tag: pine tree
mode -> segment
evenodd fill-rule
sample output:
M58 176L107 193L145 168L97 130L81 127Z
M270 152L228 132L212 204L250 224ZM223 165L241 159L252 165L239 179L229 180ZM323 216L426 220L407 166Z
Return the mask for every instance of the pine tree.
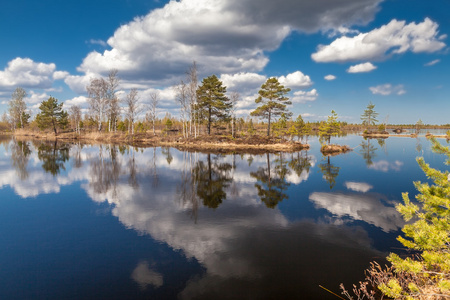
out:
M391 253L387 258L392 265L384 269L375 263L368 271L368 279L386 296L397 299L446 299L450 297L450 175L449 171L442 172L433 168L426 164L423 158L418 158L417 162L428 178L432 179L433 184L414 182L415 187L420 193L415 197L418 202L411 202L407 192L403 194L403 204L399 204L396 208L400 212L407 223L402 229L405 237L399 235L398 239L404 246L413 251L414 255L408 255L404 259L397 254ZM450 166L450 148L443 146L432 138L433 151L447 156L446 164ZM366 283L362 283L360 290L364 291Z
M212 123L220 121L228 121L230 118L230 110L232 106L231 102L226 96L226 87L222 85L222 82L218 79L216 75L212 75L202 80L202 85L197 89L198 105L198 109L200 114L207 123L207 128L208 136L211 132L211 127Z
M337 122L337 113L333 110L332 109L331 113L326 122L322 122L319 127L319 137L327 139L329 145L331 140L331 136L335 136L339 134L341 131L339 122Z
M372 126L370 125L374 125L379 121L375 118L379 115L374 110L375 105L370 102L369 103L367 106L367 108L361 116L361 118L363 125Z
M52 97L51 96L48 100L44 101L40 104L39 108L41 112L36 116L36 120L38 124L39 128L44 129L50 127L54 130L55 136L57 133L57 127L63 128L68 125L68 113L62 110L63 103L58 103L58 100Z
M257 104L262 103L262 105L258 107L253 111L251 113L252 116L256 116L268 120L267 136L270 136L270 131L272 117L273 118L280 116L284 113L287 119L293 114L288 111L287 106L293 103L285 95L290 92L290 89L285 87L279 83L278 79L274 77L268 79L261 87L259 91L259 97L255 101Z

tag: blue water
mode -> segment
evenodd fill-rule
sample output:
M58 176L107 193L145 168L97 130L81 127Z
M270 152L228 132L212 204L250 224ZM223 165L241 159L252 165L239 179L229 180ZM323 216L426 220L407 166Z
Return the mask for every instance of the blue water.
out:
M412 198L416 193L412 181L427 180L414 159L421 155L433 167L445 170L444 157L431 152L429 142L425 139L392 137L380 142L353 135L334 139L336 143L349 145L354 151L330 158L320 155L318 140L310 139L311 149L297 153L250 155L224 155L184 152L171 148L136 148L124 146L50 143L2 139L0 146L0 299L316 299L337 298L318 286L321 285L339 294L339 285L342 281L348 286L364 278L364 270L373 259L382 262L387 253L402 251L396 239L404 222L393 206L401 201L401 193L409 192Z

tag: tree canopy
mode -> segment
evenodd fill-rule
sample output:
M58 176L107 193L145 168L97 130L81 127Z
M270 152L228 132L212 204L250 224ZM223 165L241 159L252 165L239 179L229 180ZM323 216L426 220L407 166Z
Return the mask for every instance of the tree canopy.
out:
M377 118L378 114L374 109L375 105L370 102L369 103L367 106L367 109L365 109L363 115L362 113L361 118L363 125L369 125L367 126L374 125L379 121L375 118Z
M205 120L207 125L207 131L209 135L211 132L211 127L212 123L219 121L225 121L229 120L230 116L230 111L232 104L229 99L226 95L226 87L222 83L217 77L216 75L212 75L203 79L201 86L198 87L197 91L198 103L198 107L201 118Z
M268 121L267 136L270 136L270 132L271 122L272 118L280 116L284 113L287 119L293 114L288 111L287 106L293 103L285 95L290 92L290 89L285 87L279 83L278 79L274 77L268 79L261 87L259 91L259 97L254 101L262 104L250 113L254 116L269 120Z
M330 144L331 136L335 136L339 134L341 131L339 122L337 122L337 117L338 119L337 113L333 110L332 109L331 113L326 122L321 122L320 126L319 127L319 136L322 138L326 138L328 142Z
M58 103L58 100L53 97L49 97L49 99L41 103L39 107L40 113L36 116L36 120L38 124L39 128L44 129L50 127L54 130L55 134L57 134L57 128L63 128L68 125L68 113L62 109L64 103Z

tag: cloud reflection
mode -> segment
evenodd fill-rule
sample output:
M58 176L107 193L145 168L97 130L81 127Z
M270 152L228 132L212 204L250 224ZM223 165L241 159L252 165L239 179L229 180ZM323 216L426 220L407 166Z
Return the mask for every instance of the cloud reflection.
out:
M349 217L354 220L360 220L376 226L386 232L395 231L404 225L402 218L395 208L390 206L386 206L379 198L380 196L375 194L367 195L356 194L334 193L315 192L309 195L309 199L315 204L317 208L324 208L339 218Z

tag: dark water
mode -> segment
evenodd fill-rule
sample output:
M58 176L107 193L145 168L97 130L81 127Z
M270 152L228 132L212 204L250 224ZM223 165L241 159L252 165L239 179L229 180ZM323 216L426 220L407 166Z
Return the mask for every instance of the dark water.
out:
M344 282L349 287L364 277L364 270L373 259L381 262L389 251L401 251L395 239L404 222L393 206L401 201L401 192L415 193L412 180L427 180L414 160L420 154L434 167L445 169L443 158L431 152L429 143L426 139L399 138L365 141L360 136L348 136L334 141L356 148L352 153L328 158L321 157L317 140L311 140L311 150L291 154L225 155L182 152L169 148L136 148L106 145L84 145L8 140L0 140L0 299L338 299L318 286L323 286L339 294L339 283Z

